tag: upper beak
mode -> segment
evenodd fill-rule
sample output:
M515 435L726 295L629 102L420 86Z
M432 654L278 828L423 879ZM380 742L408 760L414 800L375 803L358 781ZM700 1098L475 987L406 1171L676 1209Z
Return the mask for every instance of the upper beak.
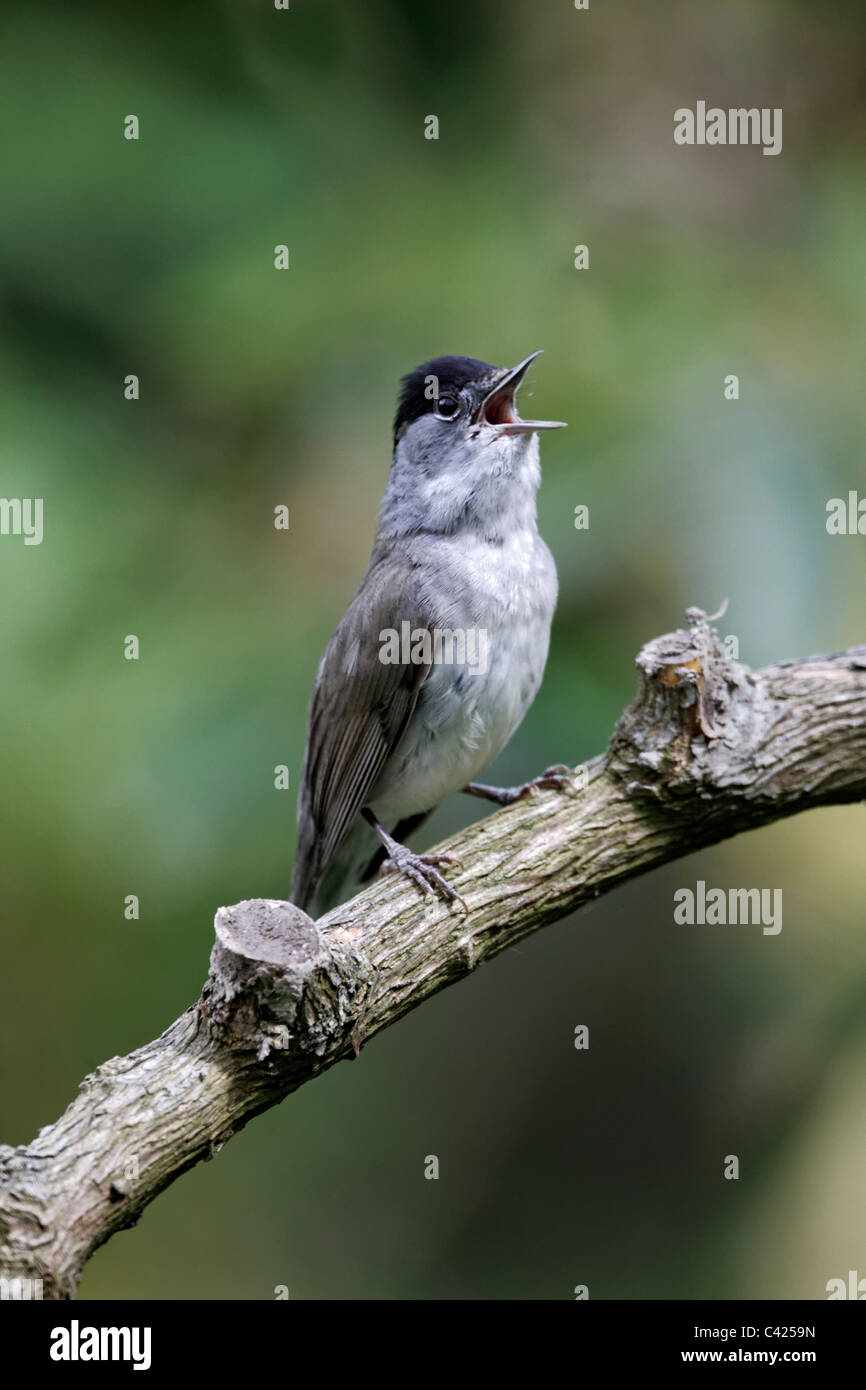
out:
M542 350L536 350L514 367L506 370L499 378L483 400L474 417L475 423L485 423L495 427L501 434L513 435L565 427L566 422L530 420L521 420L516 408L515 395L530 365L540 354Z

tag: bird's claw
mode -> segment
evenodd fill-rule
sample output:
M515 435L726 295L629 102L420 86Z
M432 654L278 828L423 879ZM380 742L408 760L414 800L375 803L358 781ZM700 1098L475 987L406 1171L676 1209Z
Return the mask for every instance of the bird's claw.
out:
M439 871L438 866L452 865L462 868L462 863L457 857L447 854L417 854L403 846L398 846L382 864L382 873L398 872L407 877L428 896L435 897L437 893L447 901L459 903L465 913L469 915L469 908L462 896L455 891Z
M572 768L562 764L557 764L548 768L538 777L527 784L529 791L544 788L550 788L570 792L577 796L573 781L574 772Z
M574 784L575 770L563 764L557 764L548 768L537 777L523 784L509 788L502 788L471 782L462 789L466 792L492 801L501 806L509 806L538 790L550 788L562 791L567 791L576 796L578 791Z
M552 789L570 792L573 796L578 794L573 784L574 770L566 765L558 764L550 766L541 774L515 790L515 800L521 799L539 790L546 789Z

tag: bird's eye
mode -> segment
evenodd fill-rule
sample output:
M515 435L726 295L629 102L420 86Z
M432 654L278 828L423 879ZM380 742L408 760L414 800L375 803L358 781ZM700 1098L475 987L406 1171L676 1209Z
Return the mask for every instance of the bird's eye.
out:
M438 398L436 408L436 412L439 417L446 420L451 420L455 418L459 412L460 407L459 402L456 398L450 395L443 395Z

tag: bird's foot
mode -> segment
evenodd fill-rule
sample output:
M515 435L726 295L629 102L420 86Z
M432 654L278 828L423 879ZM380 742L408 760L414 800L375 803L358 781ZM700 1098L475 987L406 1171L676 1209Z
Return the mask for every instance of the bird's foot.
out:
M382 865L382 872L398 872L407 877L427 895L435 898L437 894L447 901L458 903L468 916L469 908L462 896L451 886L439 871L439 866L453 865L463 868L461 861L455 857L447 854L417 854L395 841L389 848L389 856Z
M537 777L523 784L509 788L499 788L476 783L469 783L463 790L468 793L493 801L502 806L508 806L538 790L547 789L556 789L577 794L573 782L574 770L565 765L558 764L550 767Z

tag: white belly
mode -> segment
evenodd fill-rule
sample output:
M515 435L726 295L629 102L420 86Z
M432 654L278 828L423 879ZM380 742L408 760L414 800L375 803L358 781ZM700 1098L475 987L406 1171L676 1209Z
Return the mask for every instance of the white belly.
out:
M421 688L417 708L402 739L372 791L368 802L384 824L434 807L441 800L478 777L502 751L523 718L540 685L547 656L550 627L556 596L556 579L552 558L536 532L519 534L505 546L492 546L482 541L442 542L441 563L435 567L436 583L452 600L433 609L444 612L443 627L486 632L486 668L472 675L470 665L434 664ZM476 668L483 664L477 659L482 647L475 645Z

